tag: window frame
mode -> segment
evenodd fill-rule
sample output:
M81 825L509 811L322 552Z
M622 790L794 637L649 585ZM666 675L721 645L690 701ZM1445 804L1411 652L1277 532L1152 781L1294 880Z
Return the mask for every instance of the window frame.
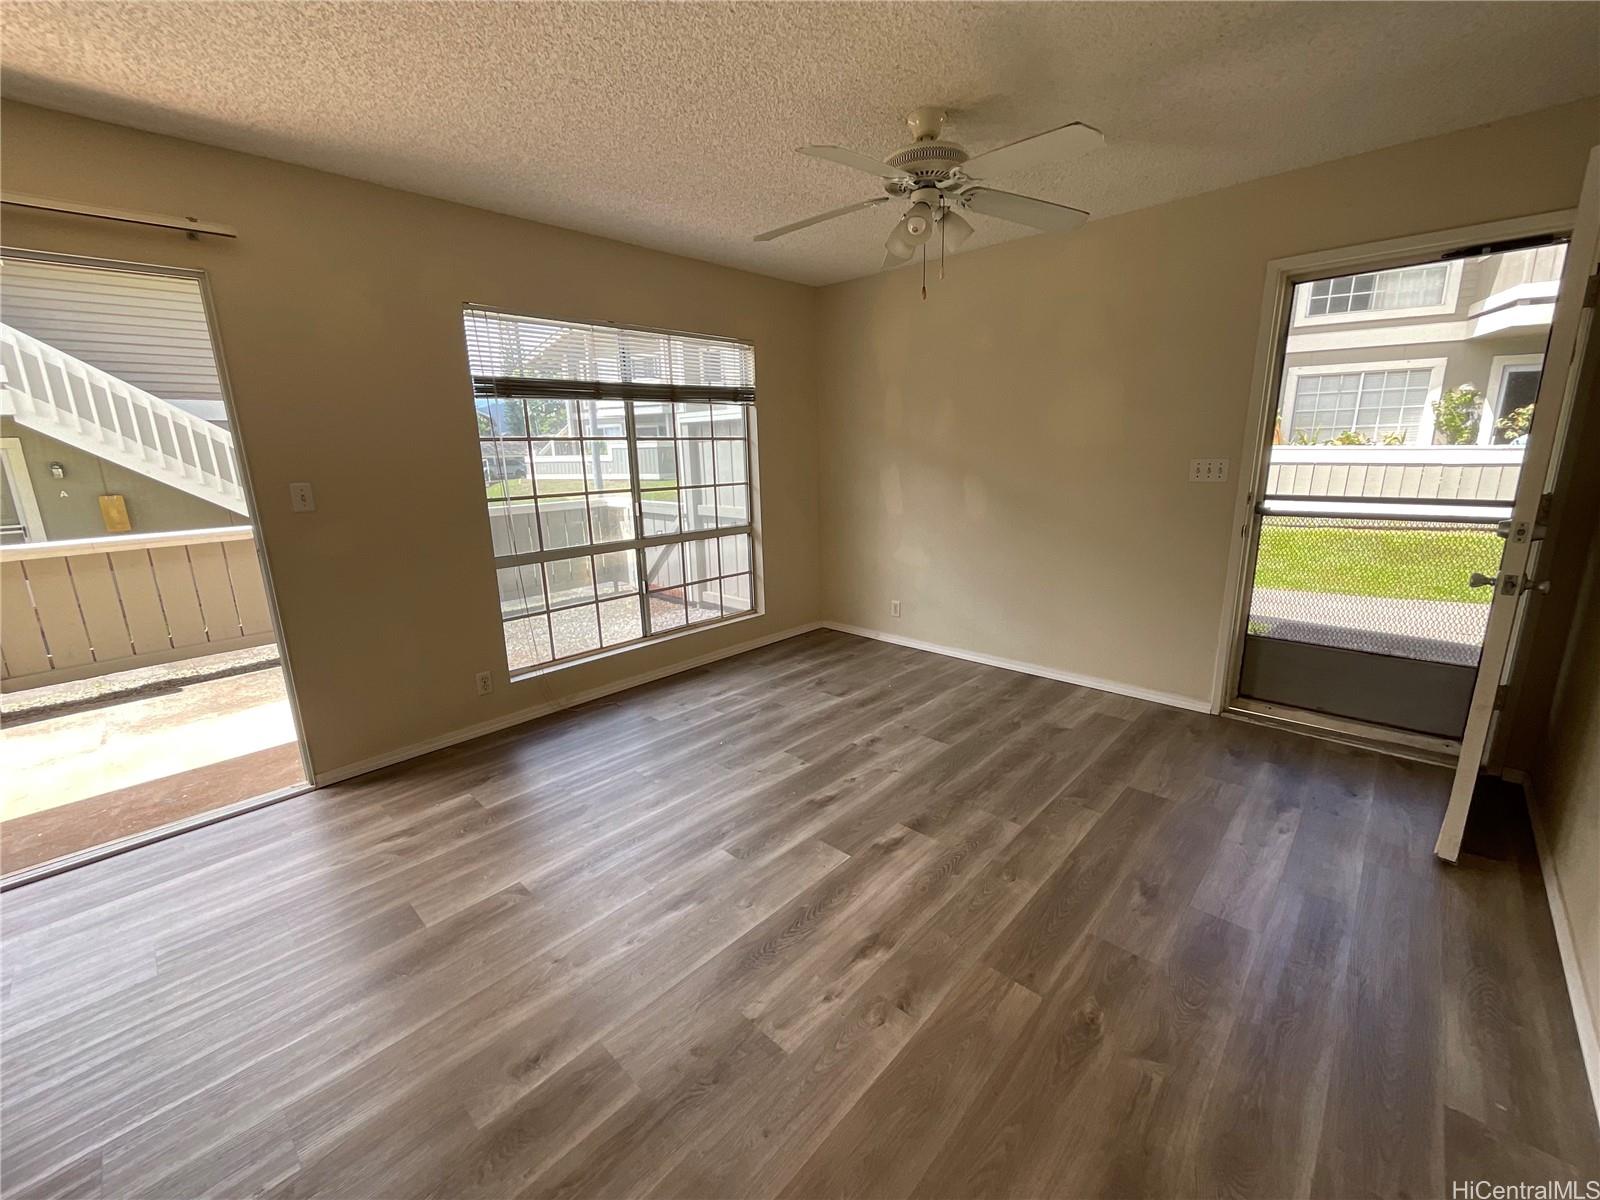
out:
M756 406L753 387L635 384L567 379L552 380L474 375L468 355L475 437L481 450L488 443L522 444L531 449L527 470L532 490L528 496L483 497L492 540L500 505L522 500L533 506L532 523L541 544L538 550L517 550L513 542L502 555L489 549L508 678L514 683L652 644L765 615L761 555ZM567 493L542 494L531 448L544 441L578 441L581 455L589 442L624 441L629 476L627 487L596 490L587 478L571 498L584 501L588 538L582 545L547 548L539 502L564 497ZM716 509L722 487L745 489L744 521L705 529L687 529L683 505L685 486L679 478L668 488L650 488L640 475L640 443L666 443L674 448L675 476L681 469L682 446L702 441L710 447L712 478L704 484ZM533 433L526 425L522 434L485 430L477 423L485 401L526 403L538 398L620 404L624 425L623 436L584 433L587 418L579 407L576 431L569 436ZM633 589L606 596L596 589L591 597L568 603L555 603L546 564L595 558L631 552ZM692 579L686 551L677 555L683 579L662 589L651 587L649 551L664 546L684 546L736 537L745 538L743 570L728 571L719 545L716 575ZM712 618L669 626L652 631L652 600L664 592L714 586L724 612ZM463 307L463 327L479 316L666 335L741 346L755 354L751 343L712 335L543 317L469 304ZM600 623L597 646L557 657L553 616L592 607ZM628 497L633 537L595 541L590 500L597 495ZM514 666L508 632L514 623L545 618L551 659ZM501 590L501 570L538 567L541 591L539 607L509 610ZM618 642L605 641L603 605L632 597L638 601L640 635ZM677 530L648 535L644 504L653 492L670 490L680 503ZM663 404L670 414L670 433L639 432L638 404ZM716 484L722 442L742 446L742 478ZM679 422L684 404L705 404L709 423L704 438L685 437ZM743 432L717 435L717 405L738 405ZM743 582L748 594L740 597L725 585ZM746 606L726 612L729 593ZM483 487L491 482L484 470Z
M1293 417L1300 379L1309 376L1360 374L1402 370L1429 370L1430 374L1416 443L1406 442L1405 446L1430 446L1433 441L1437 403L1443 392L1443 379L1448 360L1440 358L1397 360L1373 362L1310 364L1284 367L1278 411L1279 428L1287 446L1293 425Z
M1294 326L1312 326L1397 320L1454 313L1459 304L1462 275L1462 259L1453 259L1443 264L1436 262L1411 263L1401 267L1353 272L1301 281L1294 286ZM1378 275L1430 268L1445 265L1447 269L1443 298L1439 304L1387 309L1372 309L1341 313L1309 314L1309 308L1315 283L1334 279L1351 278L1367 274Z
M1501 355L1493 356L1483 398L1483 409L1480 418L1477 444L1484 446L1500 445L1493 441L1494 425L1505 415L1501 410L1507 385L1511 375L1531 371L1542 376L1545 354L1539 352Z

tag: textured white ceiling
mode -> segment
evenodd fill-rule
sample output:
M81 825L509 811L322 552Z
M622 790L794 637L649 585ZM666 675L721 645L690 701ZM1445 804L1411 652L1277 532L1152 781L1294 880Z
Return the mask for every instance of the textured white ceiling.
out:
M807 283L838 281L875 270L894 214L875 208L760 246L754 232L878 193L876 180L792 154L802 142L840 143L880 156L907 141L900 115L919 104L942 103L958 114L950 135L975 151L1075 119L1102 127L1112 144L1074 163L991 182L1105 215L1600 93L1600 5L1589 3L979 3L178 3L41 3L4 5L4 92L25 101L263 155ZM978 217L973 247L1026 234L1021 228Z

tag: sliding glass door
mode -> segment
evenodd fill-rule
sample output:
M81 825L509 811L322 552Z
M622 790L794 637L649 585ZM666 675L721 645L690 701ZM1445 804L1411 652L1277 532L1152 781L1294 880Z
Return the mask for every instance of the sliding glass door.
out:
M6 792L0 803L0 873L10 877L301 785L307 776L243 470L202 277L189 272L8 251L0 261L0 448L3 452L4 544L0 546L0 704Z

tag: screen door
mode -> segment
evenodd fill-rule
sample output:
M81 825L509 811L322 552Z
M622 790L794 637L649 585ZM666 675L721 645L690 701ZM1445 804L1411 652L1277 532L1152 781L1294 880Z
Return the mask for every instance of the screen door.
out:
M1444 740L1462 737L1488 623L1491 596L1523 465L1566 247L1563 240L1542 239L1536 244L1458 254L1299 282L1294 286L1265 485L1256 508L1249 606L1237 691L1241 699Z

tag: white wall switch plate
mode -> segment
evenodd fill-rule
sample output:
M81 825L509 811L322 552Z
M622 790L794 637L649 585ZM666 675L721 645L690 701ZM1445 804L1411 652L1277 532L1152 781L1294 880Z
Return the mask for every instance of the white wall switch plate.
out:
M315 511L315 501L312 486L309 482L298 482L289 484L292 511L299 512L310 512Z
M476 673L475 680L477 694L480 696L489 695L492 691L492 677L490 671Z
M1229 460L1225 458L1215 458L1213 459L1196 459L1190 461L1189 480L1199 482L1223 482L1227 480Z
M898 600L891 600L891 616L897 618L901 616L901 602Z

